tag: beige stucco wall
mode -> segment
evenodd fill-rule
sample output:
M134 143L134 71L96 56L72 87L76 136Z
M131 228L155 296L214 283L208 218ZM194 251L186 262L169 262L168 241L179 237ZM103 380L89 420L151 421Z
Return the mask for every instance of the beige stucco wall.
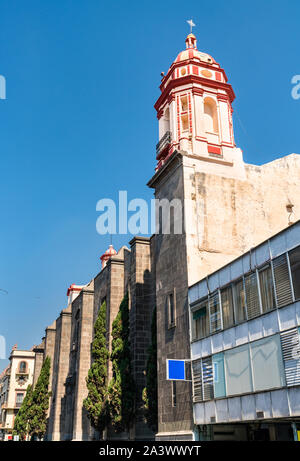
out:
M5 405L6 410L6 414L4 423L3 428L10 433L13 428L14 424L16 405L16 394L20 392L24 393L25 397L27 387L33 383L34 370L35 364L35 353L31 351L20 351L16 350L12 352L10 359L10 366L9 389L7 402ZM27 370L26 381L23 385L18 382L18 374L20 362L24 361L27 363Z
M191 285L236 257L288 226L290 218L295 221L300 218L300 155L292 154L261 166L249 165L245 164L241 173L241 179L230 177L230 169L228 165L228 175L215 164L215 174L203 171L203 162L188 158L183 159L185 197L187 201L185 209L185 222L187 234L188 282ZM293 215L289 218L286 206L290 203L294 204Z

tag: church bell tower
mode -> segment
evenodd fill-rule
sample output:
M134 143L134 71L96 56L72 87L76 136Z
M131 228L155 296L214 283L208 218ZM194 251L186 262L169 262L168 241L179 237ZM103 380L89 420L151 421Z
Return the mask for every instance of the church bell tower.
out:
M236 147L234 139L232 117L232 103L235 98L234 91L229 83L225 72L212 56L197 49L197 41L194 34L190 33L186 39L186 49L178 54L165 76L162 72L162 80L160 86L161 94L155 105L159 126L159 140L156 150L157 165L156 170L160 169L175 150L180 150L205 161L216 159L233 164L242 162L242 151Z
M186 38L186 49L180 52L165 75L163 73L160 86L161 94L155 104L159 126L159 141L156 147L156 164L155 173L147 185L155 190L155 197L159 202L182 203L182 214L170 219L170 223L181 222L183 231L179 233L156 233L152 244L156 284L158 371L158 427L157 440L186 440L193 440L195 436L192 409L192 390L189 382L169 382L166 377L166 358L186 359L190 357L188 287L240 253L243 241L231 236L236 234L235 193L235 185L244 183L246 172L241 150L235 146L232 121L232 105L235 95L224 71L211 55L198 50L195 34L191 33Z

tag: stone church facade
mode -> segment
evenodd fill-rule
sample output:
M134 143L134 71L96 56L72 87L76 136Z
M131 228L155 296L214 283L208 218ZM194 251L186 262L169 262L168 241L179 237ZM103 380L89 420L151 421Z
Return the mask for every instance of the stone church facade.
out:
M166 379L166 358L190 359L188 301L188 287L192 285L283 229L300 218L300 155L292 154L261 166L245 164L241 150L235 145L232 117L232 105L235 95L224 70L211 56L198 50L195 36L191 33L186 40L186 49L179 54L161 81L161 94L155 105L159 122L159 141L156 152L157 163L155 173L148 183L157 200L176 201L182 205L179 214L171 205L170 222L170 233L163 233L163 214L159 215L160 232L150 238L134 237L128 247L123 247L117 252L110 248L102 257L103 269L85 286L71 285L68 291L68 304L53 324L47 328L44 340L44 356L50 355L52 363L50 388L52 392L46 440L88 440L98 437L91 428L82 404L87 392L85 380L91 364L91 346L94 325L100 305L106 299L107 313L107 345L111 351L111 327L125 293L129 293L131 348L133 377L137 385L136 400L137 418L130 434L117 435L108 427L107 439L117 438L171 440L194 440L191 382L173 382ZM145 374L148 348L151 340L151 318L155 305L157 309L158 432L154 435L145 424L142 394L146 381ZM184 231L176 233L175 228L179 223Z
M130 433L115 434L110 427L107 431L107 438L112 439L116 438L145 439L153 439L154 435L146 425L142 397L142 392L146 384L145 373L149 347L151 340L151 323L153 310L155 303L154 283L152 274L150 253L151 239L142 237L134 237L130 243L130 248L122 247L118 253L111 248L104 255L109 254L109 258L104 257L104 264L98 275L85 286L71 285L68 291L68 297L69 303L52 326L46 329L45 344L51 345L45 354L50 356L53 364L53 370L51 380L51 388L52 394L50 402L49 416L46 440L90 440L100 437L92 429L83 406L83 400L87 397L86 379L91 363L91 345L93 338L93 327L97 317L100 306L106 300L107 316L107 342L108 348L111 352L111 339L112 323L116 316L125 293L129 294L130 312L130 333L132 372L136 388L136 416L135 423ZM108 380L112 377L111 362L108 366Z

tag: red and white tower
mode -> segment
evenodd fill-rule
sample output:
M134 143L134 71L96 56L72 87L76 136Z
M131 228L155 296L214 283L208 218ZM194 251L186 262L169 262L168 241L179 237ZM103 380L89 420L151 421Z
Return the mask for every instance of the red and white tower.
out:
M157 170L162 166L175 150L180 150L206 160L212 158L221 159L229 163L242 162L242 153L240 149L236 148L234 140L232 118L232 103L235 99L235 95L231 86L227 81L227 77L224 70L209 54L198 51L196 37L191 32L186 39L186 50L180 52L168 71L163 77L160 86L161 94L155 105L159 122L159 142L156 149L157 157Z
M111 244L107 250L105 252L100 258L102 264L102 268L104 268L106 265L108 260L113 256L117 255L117 251L114 248L112 244Z

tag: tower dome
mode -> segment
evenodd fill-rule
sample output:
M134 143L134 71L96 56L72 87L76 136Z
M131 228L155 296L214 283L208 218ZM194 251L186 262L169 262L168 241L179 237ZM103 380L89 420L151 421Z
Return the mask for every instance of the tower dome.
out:
M197 43L196 36L192 33L190 33L187 37L185 43L186 41L186 50L180 52L174 62L176 63L192 59L212 64L217 62L208 54L197 50Z
M117 255L117 251L114 248L112 244L110 244L108 249L105 252L100 258L100 259L102 263L102 268L104 268L106 266L107 262L112 256Z
M235 95L224 70L210 54L197 50L197 40L195 34L191 33L185 38L186 49L180 52L171 65L166 75L162 73L162 78L160 86L161 94L155 104L159 126L159 141L156 147L157 170L161 168L176 150L184 151L189 155L194 155L212 161L232 162L235 152L232 118L232 103L235 99Z
M174 62L176 63L192 59L197 60L201 62L209 63L212 64L217 62L208 54L192 48L189 48L179 53L177 57Z

